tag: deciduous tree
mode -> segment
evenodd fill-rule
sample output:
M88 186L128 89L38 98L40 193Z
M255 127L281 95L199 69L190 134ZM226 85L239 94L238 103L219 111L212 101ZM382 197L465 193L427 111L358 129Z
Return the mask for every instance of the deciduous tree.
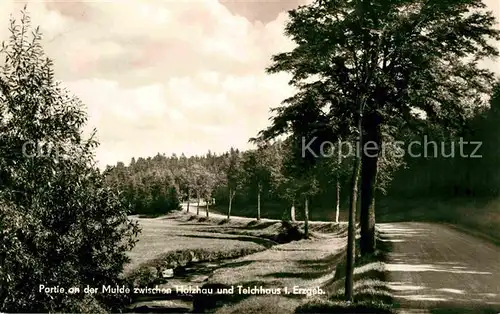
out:
M120 275L128 259L126 252L133 247L139 228L127 215L129 207L124 197L106 183L104 174L97 170L93 155L94 150L98 144L93 137L87 138L82 130L87 118L85 109L80 101L55 80L52 61L45 56L41 44L41 33L31 27L29 17L24 9L20 22L11 21L11 39L2 46L0 54L5 60L0 72L0 310L7 312L91 312L118 311L111 307L110 296L91 296L87 294L45 293L39 290L40 284L49 287L79 287L123 284ZM25 143L33 143L35 148L42 147L43 157L39 154L27 154Z
M424 122L440 124L451 130L461 126L473 107L483 102L482 98L489 94L493 77L492 72L480 68L477 61L485 57L494 56L498 54L490 39L499 40L499 32L494 29L495 20L492 14L483 10L485 6L481 0L456 0L434 1L408 0L404 1L382 0L361 0L355 1L319 0L309 5L290 11L290 21L284 31L298 44L292 51L273 56L273 63L268 70L272 73L284 71L291 73L293 77L290 83L299 89L298 95L308 92L317 95L311 106L321 107L337 126L336 133L343 136L350 134L349 130L356 127L360 117L364 141L360 146L377 146L367 152L362 149L361 191L361 250L363 254L372 253L375 247L375 217L373 200L381 146L383 142L381 127L397 124L402 120L412 127L417 127ZM278 115L266 135L270 136L282 133L289 126L286 122L305 111L304 107L288 106L277 111ZM309 120L310 128L319 128L315 121ZM420 109L426 115L416 114Z
M230 219L233 200L236 193L239 188L241 188L243 181L243 176L241 164L241 157L239 153L235 151L232 147L224 162L225 162L223 171L225 175L225 182L228 188L229 200L227 218Z

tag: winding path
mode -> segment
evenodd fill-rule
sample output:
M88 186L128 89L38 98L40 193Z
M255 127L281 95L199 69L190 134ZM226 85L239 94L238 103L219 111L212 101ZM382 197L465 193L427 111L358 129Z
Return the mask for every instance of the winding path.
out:
M209 217L220 219L226 219L228 215L212 211L212 207L209 207ZM249 222L257 219L254 217L231 216L231 220L235 220ZM206 204L203 200L200 205L199 213L200 217L205 217L206 213ZM312 225L317 224L329 224L334 222L332 221L314 221L310 220L308 223ZM197 203L191 202L190 205L190 213L195 215L197 207ZM260 222L277 222L281 220L265 218L261 218ZM181 204L184 211L187 211L187 203L185 202ZM347 222L338 222L341 224L347 224ZM298 220L296 222L304 222Z

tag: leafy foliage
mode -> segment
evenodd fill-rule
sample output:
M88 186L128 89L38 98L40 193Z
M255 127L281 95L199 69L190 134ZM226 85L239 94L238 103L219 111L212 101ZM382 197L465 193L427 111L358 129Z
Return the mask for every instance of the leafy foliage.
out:
M293 76L289 83L298 90L295 95L283 101L281 107L275 108L271 125L259 133L260 140L269 140L281 135L290 135L296 142L298 138L319 138L310 153L296 159L298 166L306 172L316 166L315 153L321 149L321 143L341 138L350 140L359 136L363 153L356 165L361 165L361 202L360 211L362 254L369 254L375 251L375 192L377 185L380 190L385 191L394 171L403 164L396 147L390 147L380 159L380 146L384 147L384 142L400 136L401 127L415 131L424 129L429 124L437 125L444 133L455 133L462 130L479 106L485 106L484 99L490 94L494 77L492 72L479 67L478 60L499 55L491 40L500 40L500 31L494 28L495 19L491 12L486 12L484 3L480 0L441 1L417 0L368 0L356 1L318 0L289 12L290 19L285 28L285 34L297 44L293 50L275 55L267 71L271 73L286 72ZM368 142L377 144L376 154L369 156L366 149Z
M98 143L92 138L84 139L82 128L87 119L82 103L55 81L51 61L44 56L38 29L32 31L28 15L23 11L21 22L11 21L11 37L0 52L6 61L0 70L0 170L0 310L8 312L100 312L112 309L117 300L111 296L99 296L93 297L83 294L83 287L121 284L119 276L127 259L126 252L134 246L139 227L127 217L128 203L118 192L107 185L102 174L94 165L93 152ZM39 285L50 287L82 287L81 293L76 294L39 292ZM32 143L39 152L33 156L27 149L25 143Z

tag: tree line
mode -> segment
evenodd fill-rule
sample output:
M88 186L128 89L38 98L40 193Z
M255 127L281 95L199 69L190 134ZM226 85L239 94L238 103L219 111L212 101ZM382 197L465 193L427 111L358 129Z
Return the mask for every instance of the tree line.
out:
M341 202L340 194L331 196L330 183L332 176L337 178L339 191L341 183L346 179L342 167L332 167L334 157L324 158L323 172L307 178L299 177L300 172L291 161L289 157L291 148L288 140L259 144L259 148L243 151L232 148L228 151L219 155L209 152L204 156L168 156L159 153L153 157L132 159L126 167L123 162L118 162L114 167L108 166L107 183L120 189L133 206L133 214L164 214L179 208L179 202L189 200L199 204L192 210L189 202L187 210L199 211L201 201L208 205L215 199L218 210L224 212L230 219L234 205L240 210L236 212L241 214L241 207L252 208L251 212L243 213L260 219L264 210L265 217L295 219L295 215L287 211L292 207L304 206L308 197L314 197L316 202L329 206L332 203ZM305 212L297 213L298 217L303 217ZM209 214L210 204L205 211ZM318 189L321 185L325 189Z

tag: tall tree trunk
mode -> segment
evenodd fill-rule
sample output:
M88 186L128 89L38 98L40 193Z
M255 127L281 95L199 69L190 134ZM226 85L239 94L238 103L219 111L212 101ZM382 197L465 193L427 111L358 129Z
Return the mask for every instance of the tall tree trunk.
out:
M363 149L361 171L361 184L360 217L361 232L360 245L360 252L362 256L372 254L376 248L375 221L375 194L377 171L377 167L381 144L380 118L377 113L371 113L365 116L363 126L364 130L363 139Z
M207 197L206 204L206 216L208 219L209 215L209 201Z
M354 277L355 250L356 226L356 212L359 180L361 168L362 158L360 155L361 152L357 151L356 158L355 158L352 171L350 205L348 219L348 228L347 251L346 263L345 296L346 301L351 302L353 301L354 295L353 289L354 283L353 277ZM361 145L363 141L362 123L364 100L361 100L359 104L358 129L358 141Z
M229 190L229 203L228 210L227 219L230 219L231 212L232 206L232 201L235 194L235 191L232 191L230 188Z
M290 215L291 215L291 221L295 221L296 220L295 217L295 202L293 199L292 203Z
M196 215L199 215L200 201L199 191L197 191L197 210Z
M258 188L257 203L258 201L257 208L257 220L260 220L261 218L261 195L262 187L260 183L258 184Z
M190 189L188 189L188 193L187 206L187 211L189 214L190 206Z
M345 292L345 297L346 301L353 302L353 277L355 257L355 222L357 202L358 192L358 185L359 177L360 173L361 163L360 157L357 157L354 162L352 177L352 182L349 213L348 224L347 256L346 267Z
M305 197L304 216L304 228L305 238L308 238L309 236L309 199L307 195Z
M340 184L338 176L337 175L336 184L336 217L335 219L336 223L339 223L339 219L340 205Z

